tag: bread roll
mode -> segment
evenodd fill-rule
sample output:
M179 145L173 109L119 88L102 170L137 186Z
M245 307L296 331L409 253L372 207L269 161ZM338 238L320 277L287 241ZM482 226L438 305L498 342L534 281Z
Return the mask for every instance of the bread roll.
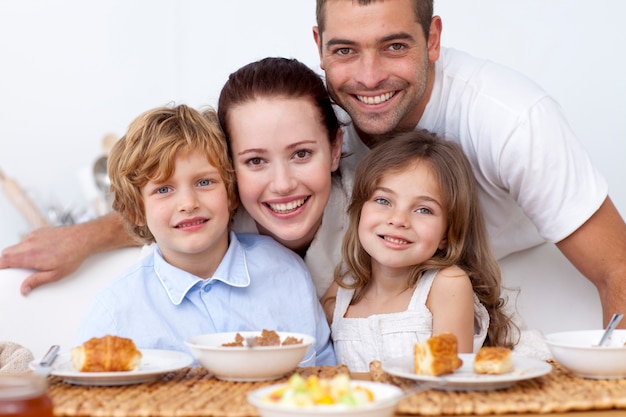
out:
M457 337L451 333L443 333L435 335L423 342L417 343L414 350L414 357L415 373L422 375L437 376L453 372L461 366L463 362L458 356Z
M115 336L107 335L100 338L92 338L81 345L71 350L71 359L74 366L78 371L85 372L103 372L130 371L136 369L139 365L141 361L142 355L131 339Z
M475 372L481 374L501 374L509 372L513 370L512 361L512 354L510 349L502 347L482 347L476 355L474 360L473 367Z

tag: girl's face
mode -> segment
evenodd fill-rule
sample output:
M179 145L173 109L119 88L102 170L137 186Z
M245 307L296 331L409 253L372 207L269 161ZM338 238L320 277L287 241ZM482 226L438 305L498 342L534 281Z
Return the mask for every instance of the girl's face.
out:
M226 252L228 245L230 210L227 191L218 170L210 164L202 153L193 151L188 154L177 156L175 163L175 170L171 177L161 182L150 181L141 189L146 215L146 222L166 260L171 264L203 278L211 276Z
M262 98L235 107L231 110L228 122L231 126L231 145L233 161L236 173L241 204L257 223L260 233L271 236L284 245L296 251L309 245L321 223L324 209L329 199L331 188L331 173L337 169L341 152L341 137L332 148L325 128L321 123L315 106L304 98Z
M363 205L358 228L359 239L365 250L372 258L372 266L374 270L401 271L431 258L437 250L446 247L447 216L438 184L428 163L420 162L400 170L384 174L368 200Z

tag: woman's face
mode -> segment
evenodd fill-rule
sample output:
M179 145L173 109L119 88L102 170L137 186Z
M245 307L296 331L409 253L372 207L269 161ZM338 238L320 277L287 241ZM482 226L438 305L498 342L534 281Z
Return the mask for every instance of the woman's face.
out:
M257 223L260 233L271 236L284 245L297 251L308 246L313 239L322 220L323 211L329 199L331 188L331 173L337 169L341 151L341 137L332 148L326 131L313 104L304 98L262 98L234 107L230 112L228 123L230 127L232 156L237 178L240 200L245 209Z

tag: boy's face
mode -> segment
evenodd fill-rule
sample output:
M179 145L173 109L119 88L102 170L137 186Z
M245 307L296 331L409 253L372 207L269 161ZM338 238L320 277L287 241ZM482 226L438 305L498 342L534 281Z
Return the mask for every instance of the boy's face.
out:
M165 259L171 264L202 278L211 277L226 252L228 245L230 210L227 191L218 170L210 164L202 153L195 151L176 157L175 170L171 177L161 182L148 182L141 190L145 208L147 225L153 235Z

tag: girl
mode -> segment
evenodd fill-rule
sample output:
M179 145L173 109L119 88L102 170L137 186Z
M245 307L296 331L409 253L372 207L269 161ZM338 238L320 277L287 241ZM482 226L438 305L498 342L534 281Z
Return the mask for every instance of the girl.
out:
M370 361L410 355L416 342L424 340L437 333L452 332L457 336L459 352L472 352L484 344L510 347L510 319L502 312L503 301L500 297L500 270L489 248L477 197L475 181L467 158L456 144L440 139L425 130L403 134L376 147L357 166L352 200L348 210L350 218L342 249L344 262L337 270L334 282L321 300L329 320L338 361L347 365L352 372L368 372Z
M342 131L321 77L305 65L294 59L267 58L249 64L232 73L221 91L218 103L218 116L228 142L236 174L241 205L234 222L234 231L268 235L303 257L310 271L320 298L332 282L333 270L341 259L341 237L345 231L347 220L345 209L348 203L346 190L351 186L338 172L342 141Z

